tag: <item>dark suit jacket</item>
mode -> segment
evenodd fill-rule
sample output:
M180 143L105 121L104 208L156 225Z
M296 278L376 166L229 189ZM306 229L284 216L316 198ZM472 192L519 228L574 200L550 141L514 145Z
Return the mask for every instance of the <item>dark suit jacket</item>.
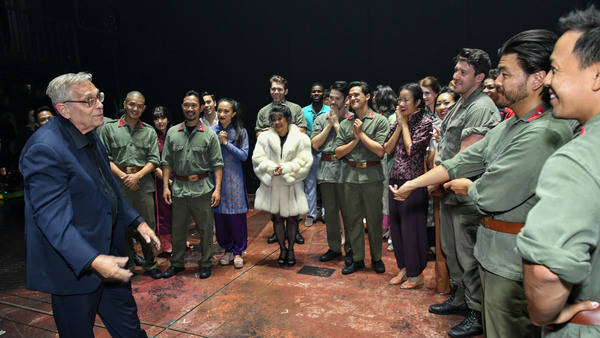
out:
M105 148L94 132L93 133L103 165L109 174L109 181L117 195L118 203L118 214L116 224L113 229L113 216L109 198L105 194L102 181L97 169L92 164L84 149L78 149L68 129L70 122L59 115L34 133L23 149L20 160L20 169L24 177L25 213L25 235L27 254L27 288L58 295L68 295L88 293L96 290L102 282L100 277L86 269L91 260L100 254L120 256L123 248L124 228L130 225L139 215L121 196L116 180L111 174Z

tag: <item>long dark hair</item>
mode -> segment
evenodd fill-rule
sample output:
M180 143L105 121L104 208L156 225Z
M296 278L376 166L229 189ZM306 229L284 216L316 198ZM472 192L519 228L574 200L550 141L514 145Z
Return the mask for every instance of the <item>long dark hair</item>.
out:
M420 100L420 104L418 106L419 111L413 115L413 116L408 122L408 124L411 135L414 134L416 128L420 123L424 115L429 115L429 108L425 104L423 97L423 93L422 89L420 85L416 83L407 83L400 88L398 96L400 96L400 92L403 90L406 90L410 92L414 102L417 102L417 100Z
M157 106L153 111L153 120L160 118L167 118L168 121L166 130L168 131L171 128L172 124L172 120L171 115L169 111L166 107L162 106ZM154 128L158 131L158 129Z
M232 99L228 98L223 98L218 101L217 108L218 110L218 105L222 102L228 102L231 106L232 112L236 113L232 118L231 123L236 133L232 143L237 146L240 147L243 140L244 140L245 136L243 123L241 117L241 110L240 106L238 102ZM221 125L219 121L219 128L221 128Z
M398 97L391 87L387 86L378 86L374 94L374 99L373 103L374 107L373 107L378 113L383 114L387 117L389 115L394 113L398 102Z

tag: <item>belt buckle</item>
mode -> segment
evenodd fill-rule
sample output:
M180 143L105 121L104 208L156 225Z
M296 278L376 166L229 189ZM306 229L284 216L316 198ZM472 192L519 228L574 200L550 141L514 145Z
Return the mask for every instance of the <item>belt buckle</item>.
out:
M367 162L358 162L356 167L359 168L366 168L367 166Z
M188 175L188 180L192 182L194 181L198 181L199 179L199 175L190 175L189 177Z
M127 174L131 174L135 173L135 168L133 167L126 167L126 172Z
M336 155L334 154L332 155L331 156L331 160L333 161L337 161L338 159Z

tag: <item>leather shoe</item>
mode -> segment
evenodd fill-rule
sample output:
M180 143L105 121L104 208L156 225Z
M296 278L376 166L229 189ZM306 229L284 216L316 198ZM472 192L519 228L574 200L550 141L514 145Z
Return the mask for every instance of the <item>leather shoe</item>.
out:
M468 310L467 317L459 324L453 327L448 333L449 336L454 338L471 337L481 335L483 334L483 328L481 322L481 312L473 310Z
M158 268L154 268L145 272L148 274L154 279L158 279L162 278L162 274L160 270Z
M295 238L295 243L302 244L306 243L305 242L305 240L303 236L298 232L297 231Z
M267 241L268 244L272 244L276 242L277 242L277 238L275 233L273 233L273 235L268 238Z
M354 273L359 270L364 268L365 266L364 261L354 261L352 264L342 269L342 274L346 275Z
M134 262L136 266L141 266L145 264L145 259L138 255L134 255Z
M452 300L453 300L453 296L447 299L447 300L440 304L434 304L429 307L429 312L440 315L447 315L454 314L467 315L469 309L465 302L459 305L455 305L451 304Z
M200 279L205 279L211 276L211 267L200 267L198 275Z
M336 252L330 249L326 252L326 253L321 256L320 256L319 260L322 262L325 262L330 261L342 255L341 252Z
M353 252L354 251L350 250L346 253L345 261L345 265L346 267L351 265L353 262Z
M174 276L185 269L185 268L176 267L174 266L170 266L162 275L163 278L170 278Z
M372 265L375 272L380 273L384 273L385 271L385 266L382 260L377 260L379 261L372 261Z

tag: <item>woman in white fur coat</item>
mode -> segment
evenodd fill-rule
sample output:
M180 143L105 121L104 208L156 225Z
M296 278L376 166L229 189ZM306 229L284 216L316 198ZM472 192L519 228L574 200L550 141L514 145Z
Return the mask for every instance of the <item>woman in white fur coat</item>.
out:
M280 246L278 264L292 266L296 263L293 246L298 226L298 215L308 212L308 205L304 190L303 181L310 171L312 161L311 143L309 137L300 131L296 125L290 124L291 118L291 112L288 107L282 104L274 104L269 115L272 127L267 131L260 134L252 157L254 171L261 183L256 193L254 205L256 209L268 211L273 215L273 223L277 240ZM288 241L288 248L284 247L286 236ZM284 220L287 225L287 230L284 225Z

